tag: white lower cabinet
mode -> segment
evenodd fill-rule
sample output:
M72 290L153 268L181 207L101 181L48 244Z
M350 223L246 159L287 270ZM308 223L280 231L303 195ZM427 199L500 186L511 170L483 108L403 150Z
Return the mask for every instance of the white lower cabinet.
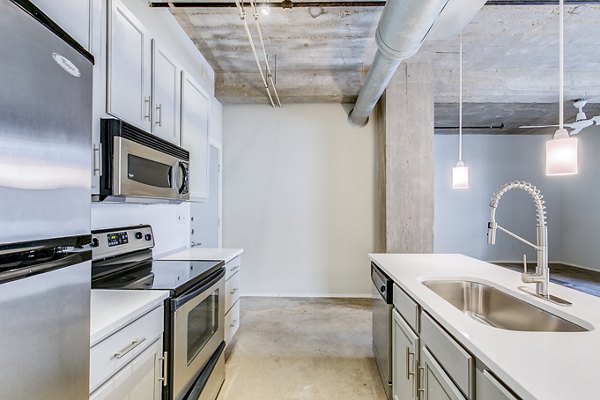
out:
M398 286L394 284L394 303L392 331L392 360L393 400L522 400L480 361L471 354L432 317L405 292Z
M505 385L489 370L480 362L477 363L476 378L476 391L478 399L489 400L519 400L519 398L511 392L509 388Z
M418 337L404 320L397 310L393 310L392 342L393 350L392 359L393 371L392 375L393 387L393 400L414 400L418 398L417 391L417 381L416 376L418 361L419 341Z
M90 400L160 400L162 391L161 381L157 379L162 373L162 339L158 339L149 347L144 351L90 395Z
M241 264L241 256L237 256L225 264L226 269L225 294L225 339L226 345L229 345L238 330L240 323L240 288L241 284L240 279L241 275L239 271Z
M443 368L430 353L426 346L421 347L421 356L419 371L421 375L420 391L423 392L423 399L432 400L467 400L454 384Z
M163 327L164 315L164 308L162 305L142 315L138 316L135 320L111 333L108 337L93 345L90 350L90 399L97 400L160 400L162 396L162 385L164 381Z

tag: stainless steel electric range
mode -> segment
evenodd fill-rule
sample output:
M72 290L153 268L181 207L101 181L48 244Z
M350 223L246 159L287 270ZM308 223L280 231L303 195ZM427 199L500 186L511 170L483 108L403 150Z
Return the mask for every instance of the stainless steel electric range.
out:
M224 282L225 270L223 261L158 261L152 259L153 233L149 224L130 227L97 230L92 232L93 261L92 266L92 289L144 290L168 290L171 294L165 305L165 320L164 349L168 367L167 379L163 381L163 398L171 400L215 400L225 376L224 359Z

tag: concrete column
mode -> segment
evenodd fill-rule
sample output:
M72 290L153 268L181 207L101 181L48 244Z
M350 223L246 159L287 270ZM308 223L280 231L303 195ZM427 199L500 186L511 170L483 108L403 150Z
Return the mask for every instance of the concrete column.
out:
M384 203L380 211L381 235L385 236L385 251L392 253L433 253L433 227L434 207L433 172L434 168L433 153L434 113L432 68L429 64L403 64L399 68L388 86L377 111L380 139L380 169L380 183L386 187L380 191L380 198Z

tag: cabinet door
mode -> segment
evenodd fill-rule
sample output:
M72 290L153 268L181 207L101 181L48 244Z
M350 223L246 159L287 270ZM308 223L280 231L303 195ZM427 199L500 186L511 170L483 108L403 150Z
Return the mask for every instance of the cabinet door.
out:
M440 365L430 353L426 346L421 346L419 374L420 372L419 392L425 394L420 399L435 400L466 400L466 399Z
M180 108L180 68L174 60L158 45L156 40L152 40L152 48L153 52L152 61L153 70L152 77L152 96L153 100L152 121L152 132L156 135L177 145L180 144L179 118Z
M108 47L107 112L130 123L148 131L151 131L151 40L149 34L141 24L123 5L119 0L112 0L109 16Z
M482 365L478 365L476 373L476 398L486 400L519 400L509 389Z
M162 396L162 388L158 379L162 373L161 363L158 360L162 353L162 338L155 342L105 383L90 395L90 400L160 400Z
M210 108L209 97L200 86L195 82L184 72L182 72L182 92L181 115L181 146L190 152L190 176L189 180L190 188L190 201L206 201L209 196L209 158L208 119Z
M418 337L395 309L393 315L392 338L392 364L393 400L413 400L417 398L416 381L416 375L418 352Z

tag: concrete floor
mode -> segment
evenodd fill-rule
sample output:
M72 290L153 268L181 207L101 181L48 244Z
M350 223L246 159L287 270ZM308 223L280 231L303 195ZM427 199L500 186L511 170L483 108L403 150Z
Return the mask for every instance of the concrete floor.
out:
M226 379L217 400L336 400L386 400L371 348L371 302L367 299L246 298L241 299L241 325L226 364Z

